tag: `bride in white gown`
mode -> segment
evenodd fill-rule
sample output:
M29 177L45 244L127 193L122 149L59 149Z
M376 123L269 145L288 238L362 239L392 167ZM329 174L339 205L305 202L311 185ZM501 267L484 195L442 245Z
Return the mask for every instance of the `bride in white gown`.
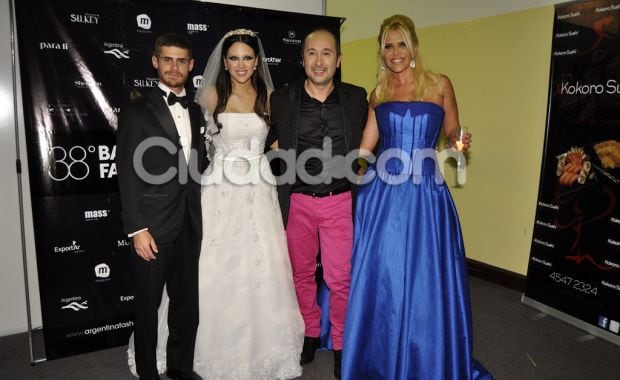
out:
M268 125L263 115L268 115L268 95L273 89L260 41L255 32L239 29L226 33L208 60L201 87L196 96L208 119L208 138L212 146L211 164L203 176L202 206L203 222L203 236L199 266L199 299L200 317L194 359L194 370L205 379L288 379L301 376L299 360L303 341L304 327L297 303L283 226L275 188L275 181L263 152ZM160 310L157 357L159 373L164 373L166 364L165 349L168 334L167 321L168 297L164 294ZM130 369L136 374L131 340L128 352Z

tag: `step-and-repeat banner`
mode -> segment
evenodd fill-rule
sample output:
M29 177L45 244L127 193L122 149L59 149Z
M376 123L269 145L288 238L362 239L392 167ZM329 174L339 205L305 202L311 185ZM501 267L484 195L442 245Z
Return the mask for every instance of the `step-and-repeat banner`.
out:
M524 302L530 299L552 308L593 334L620 344L620 209L618 203L620 184L620 4L617 0L575 2L556 6L553 33L548 119L537 207Z
M212 49L227 30L245 28L258 31L263 43L274 84L278 87L302 78L300 49L303 36L316 27L324 27L339 35L340 19L336 18L191 1L71 0L55 1L29 0L15 2L20 66L27 145L28 163L46 356L50 359L126 344L132 330L133 288L129 257L129 240L121 231L120 208L114 159L117 119L121 107L135 91L144 92L157 85L157 76L151 65L151 54L154 40L159 34L171 31L186 35L194 47L195 67L187 87L190 93L200 84L202 72Z

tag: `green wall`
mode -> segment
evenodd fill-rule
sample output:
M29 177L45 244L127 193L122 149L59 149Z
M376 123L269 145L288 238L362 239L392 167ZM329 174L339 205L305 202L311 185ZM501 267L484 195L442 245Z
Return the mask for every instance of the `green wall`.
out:
M459 106L461 124L467 126L474 137L467 168L467 183L461 187L456 186L453 168L446 166L446 177L459 212L468 257L495 266L522 274L526 274L534 219L545 128L553 14L553 6L419 29L420 51L429 67L448 76L454 85ZM342 76L344 81L364 86L369 92L374 86L377 64L377 43L374 37L355 40L343 44ZM354 15L332 13L328 5L328 14L347 17L347 22L355 22ZM377 19L375 25L369 25L377 32L382 19Z

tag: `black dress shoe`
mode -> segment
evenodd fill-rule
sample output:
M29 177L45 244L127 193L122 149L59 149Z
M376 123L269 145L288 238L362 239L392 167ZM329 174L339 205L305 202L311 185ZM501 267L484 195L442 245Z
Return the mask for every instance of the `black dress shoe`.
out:
M333 350L334 358L334 375L337 379L341 379L341 372L342 354L342 350Z
M202 377L197 374L196 372L192 371L182 371L172 370L168 370L166 371L166 375L169 379L176 380L202 380Z
M302 365L311 363L314 359L315 355L315 351L320 348L321 342L320 337L304 337L304 342L302 351L301 355L300 364Z

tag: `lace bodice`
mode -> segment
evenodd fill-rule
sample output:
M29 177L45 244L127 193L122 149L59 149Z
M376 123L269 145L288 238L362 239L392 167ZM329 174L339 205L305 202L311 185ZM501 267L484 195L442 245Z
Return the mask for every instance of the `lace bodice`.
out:
M213 122L209 123L208 134L212 136L209 152L211 163L203 175L203 184L218 184L227 181L237 184L254 184L264 180L271 184L275 184L275 180L271 171L269 163L264 154L265 140L268 133L268 129L264 120L254 113L222 113L217 117L222 126L218 132Z
M213 143L215 150L215 158L219 158L223 156L230 158L237 156L238 157L259 156L263 154L268 129L264 120L254 113L222 113L218 115L218 119L222 126L221 130L213 135Z

